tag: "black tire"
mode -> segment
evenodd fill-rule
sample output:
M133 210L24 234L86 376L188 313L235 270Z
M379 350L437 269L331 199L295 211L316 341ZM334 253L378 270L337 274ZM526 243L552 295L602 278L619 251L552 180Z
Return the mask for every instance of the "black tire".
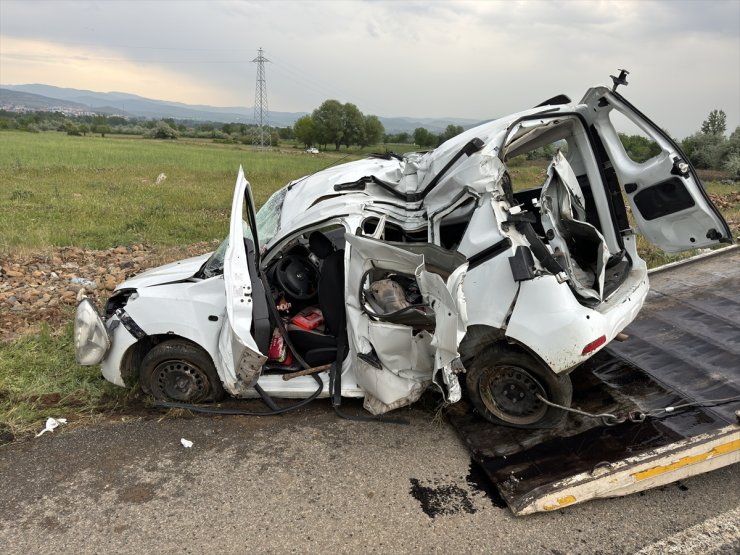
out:
M197 345L180 340L170 340L158 344L149 351L143 360L140 369L140 383L143 391L159 400L174 401L188 403L215 402L223 399L225 393L217 372L209 355Z
M554 427L564 418L566 411L545 404L536 397L537 393L549 401L569 407L572 399L572 385L569 375L557 376L543 363L531 355L503 344L497 344L482 349L474 359L472 364L466 375L466 387L473 406L480 415L491 423L512 427L529 429Z

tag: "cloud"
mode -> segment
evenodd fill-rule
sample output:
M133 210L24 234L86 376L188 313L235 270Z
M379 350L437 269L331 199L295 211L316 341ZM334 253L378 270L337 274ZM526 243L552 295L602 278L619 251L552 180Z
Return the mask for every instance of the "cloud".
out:
M115 51L93 50L83 47L75 47L27 39L2 38L2 84L45 83L65 87L103 91L134 92L146 97L168 100L179 100L184 97L195 103L213 103L214 95L210 86L180 72L161 68L154 64L139 63L128 60Z
M522 109L563 91L576 99L592 84L609 82L608 76L623 66L632 72L626 94L675 134L695 131L711 108L724 108L731 127L740 120L740 2L657 2L575 1L547 2L386 2L382 1L328 2L23 2L0 0L0 82L33 81L65 86L84 86L98 90L117 88L147 96L208 104L252 105L256 69L251 62L258 47L266 48L269 107L283 111L311 110L327 97L352 102L365 112L387 115L432 116L450 115L484 119ZM20 50L9 41L26 41Z

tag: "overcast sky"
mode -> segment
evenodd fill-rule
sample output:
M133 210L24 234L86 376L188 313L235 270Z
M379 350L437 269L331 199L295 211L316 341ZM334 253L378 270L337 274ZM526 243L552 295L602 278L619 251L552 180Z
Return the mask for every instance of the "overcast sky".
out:
M122 91L159 99L220 106L252 106L254 102L257 48L262 47L270 62L266 69L270 110L310 111L328 97L355 103L365 113L392 116L491 118L527 108L561 92L578 101L589 86L608 83L618 68L628 68L630 85L620 92L675 136L683 137L697 130L711 109L722 108L727 114L729 131L740 122L740 0L712 1L520 1L437 2L328 1L324 2L258 1L67 1L0 0L0 84L40 83L99 91Z

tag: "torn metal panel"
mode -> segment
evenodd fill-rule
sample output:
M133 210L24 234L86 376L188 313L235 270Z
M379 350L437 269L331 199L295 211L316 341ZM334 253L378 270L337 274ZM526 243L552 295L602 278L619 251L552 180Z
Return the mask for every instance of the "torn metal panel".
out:
M420 395L419 384L427 385L435 372L441 371L452 402L460 399L460 386L451 368L452 361L458 358L457 347L464 334L465 324L462 319L466 313L462 285L466 265L456 268L449 281L450 287L439 274L427 271L427 266L436 267L442 272L447 265L456 263L443 251L432 244L425 249L432 259L427 263L423 254L416 254L399 246L377 240L346 234L350 255L347 282L357 284L357 291L348 291L347 299L348 329L352 346L360 355L355 372L358 383L375 400L367 406L375 413L387 410ZM411 326L388 322L369 316L360 292L369 271L384 271L415 277L423 297L434 312L434 332L430 334L422 330L414 333ZM409 245L412 250L424 252L423 245ZM373 358L377 359L377 366L367 363ZM461 311L457 306L458 302L463 303Z
M561 152L557 152L548 169L548 178L542 189L540 201L543 227L555 254L568 275L570 284L578 295L602 301L604 296L604 273L610 254L603 236L595 227L587 222L584 196L577 179L570 165ZM569 245L574 243L578 245L580 263L572 252Z
M459 359L458 346L464 337L467 326L465 302L462 286L467 264L455 270L446 283L440 275L417 269L416 277L421 289L431 300L431 305L435 312L436 327L431 343L435 350L435 373L442 372L442 380L446 387L443 391L446 401L453 403L459 401L461 397L461 390L459 382L452 368L452 362ZM457 305L462 302L462 306Z
M375 414L386 412L398 403L418 398L431 380L433 367L431 359L426 360L426 364L415 368L414 372L400 376L395 363L403 363L400 368L411 372L411 358L406 355L411 349L412 332L410 328L373 320L365 313L364 304L360 291L365 273L373 268L390 270L412 276L417 268L423 265L423 256L407 252L379 241L347 234L346 238L349 255L347 271L347 283L356 285L347 291L347 318L350 349L358 354L377 358L377 365L372 365L358 357L353 364L357 383L372 400L368 402L366 408ZM400 354L396 344L388 341L391 336L404 341L403 350ZM393 332L397 333L404 328L403 334L393 336ZM383 360L394 365L390 367L383 364ZM405 356L403 361L399 360L398 355Z

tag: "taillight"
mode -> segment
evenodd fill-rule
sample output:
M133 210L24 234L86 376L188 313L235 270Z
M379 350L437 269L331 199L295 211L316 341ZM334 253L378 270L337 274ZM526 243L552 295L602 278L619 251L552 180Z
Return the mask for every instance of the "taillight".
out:
M602 336L588 344L584 348L581 355L585 355L595 350L606 343L606 336L602 334Z

